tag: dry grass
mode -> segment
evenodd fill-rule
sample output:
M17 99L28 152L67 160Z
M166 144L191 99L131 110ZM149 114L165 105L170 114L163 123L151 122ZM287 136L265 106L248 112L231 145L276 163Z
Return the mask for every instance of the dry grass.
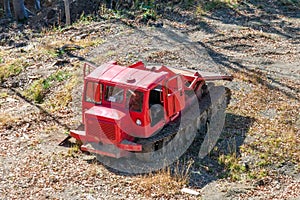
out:
M55 112L62 109L66 108L73 99L72 94L72 92L75 86L77 86L79 83L79 77L73 74L71 75L70 73L70 77L66 80L64 85L59 89L54 91L52 95L46 100L45 105L49 111L50 110L51 112Z
M14 76L20 74L22 70L28 66L28 64L22 59L16 59L14 60L9 60L8 62L4 63L2 63L2 65L0 61L0 83L1 82L5 79L11 76Z
M171 195L178 194L180 190L184 187L188 185L190 176L189 178L190 169L193 164L193 161L190 161L185 164L181 165L180 164L178 160L176 167L175 165L175 168L167 167L161 170L154 174L149 174L141 177L140 187L139 188L139 192L145 194L146 197L159 198L167 197L167 196ZM184 166L183 168L180 166Z
M81 147L77 144L75 144L70 148L69 147L68 152L67 156L71 157L75 157L78 152L79 152L80 148Z
M244 144L241 148L242 156L255 156L255 162L248 172L240 162L241 158L235 152L228 155L220 155L218 159L219 163L224 165L225 169L233 180L238 180L244 177L258 179L267 175L273 165L278 165L285 162L292 162L298 165L298 170L300 170L300 157L299 129L293 125L297 116L297 110L300 110L299 104L288 97L279 92L270 90L261 82L265 80L265 74L260 74L250 77L244 74L237 74L235 78L253 85L254 90L248 94L243 91L234 91L234 95L239 99L240 103L229 108L232 112L240 115L253 117L256 120L249 130L248 134L257 140L250 144ZM72 37L63 30L56 30L46 34L41 43L36 44L35 48L27 50L29 56L42 63L46 62L51 64L56 58L60 57L65 58L67 52L77 53L77 55L81 55L85 53L88 47L95 46L102 43L102 39L91 36L83 37ZM33 83L26 91L26 95L31 99L39 103L45 101L44 107L49 107L50 112L55 112L69 106L72 99L71 91L78 81L72 77L64 76L65 74L58 71ZM189 164L183 171L178 167L174 169L168 168L162 170L157 173L141 177L140 182L139 193L143 193L146 197L159 198L169 197L172 195L179 193L180 189L188 184L189 180ZM22 68L18 63L14 64L11 59L9 66L3 59L4 56L0 54L0 62L2 79L18 74ZM215 3L205 9L213 9L218 6L228 5L231 6L238 3L238 1L210 1ZM0 126L4 126L18 119L1 115L0 120ZM79 148L76 144L68 150L67 160L71 157L78 156ZM87 168L86 173L91 176L97 176L98 172L97 167L92 164ZM267 117L263 116L261 112L267 110L276 110L276 116L271 119ZM51 94L45 99L45 94L51 89ZM107 57L116 54L116 52L108 52ZM203 7L199 7L199 13L205 12ZM49 128L49 134L56 131ZM155 58L160 55L149 55ZM70 48L61 48L68 45ZM3 93L3 98L7 95ZM35 141L32 146L36 145ZM35 65L32 61L31 65Z
M20 120L20 117L14 116L9 115L11 114L4 113L0 113L0 127L3 127L11 125Z
M7 92L0 92L0 98L5 98L9 96Z
M72 100L71 93L72 89L77 83L77 79L78 78L74 77L71 79L69 79L73 76L68 71L64 70L58 70L46 78L42 78L34 81L23 93L23 95L29 99L34 101L37 103L43 103L47 92L50 91L51 87L57 86L59 84L66 81L67 80L69 80L62 89L58 92L54 91L55 95L53 99L49 99L52 103L50 104L54 106L59 106L59 108L67 106L70 101Z
M39 52L35 52L38 54L45 53L49 56L54 58L62 55L66 53L67 52L77 51L78 55L82 55L87 52L85 48L98 46L98 45L103 43L104 41L99 35L95 35L91 34L80 36L80 32L79 34L78 32L78 36L72 32L72 34L68 33L69 32L64 29L60 30L51 29L53 30L45 30L44 33L45 37L43 39L37 49L38 49ZM76 27L80 27L80 24L73 24L74 28L76 29Z
M142 178L140 185L141 190L140 192L146 194L144 195L148 197L161 198L164 196L169 196L167 195L173 194L181 190L184 185L186 185L185 181L178 180L172 176L172 175L169 169L164 169L166 170L162 170L156 174L151 174Z
M240 180L241 178L243 173L246 172L246 167L239 162L239 159L235 152L231 154L225 155L223 154L219 156L218 160L219 164L221 164L225 166L225 168L229 175L232 180Z
M46 94L46 93L50 86L46 79L42 78L41 79L34 81L22 94L22 95L31 100L32 100L37 103L42 103Z
M219 8L226 7L234 8L238 6L240 2L240 0L212 0L210 1L200 1L196 8L196 13L197 15L201 15L205 13Z
M298 116L298 112L300 109L300 105L298 101L286 95L279 91L269 89L264 83L267 83L264 74L260 74L255 76L247 76L244 74L237 74L237 77L247 82L253 86L252 92L246 94L241 91L233 91L234 95L239 97L239 103L228 108L233 112L245 116L249 116L255 119L255 121L249 130L248 135L256 139L253 143L241 145L241 150L243 157L248 156L254 156L257 158L253 166L251 166L250 171L247 172L250 178L258 178L262 176L268 175L272 166L278 166L289 161L299 167L300 165L300 132L299 127L295 126ZM226 157L220 157L220 161L229 169L241 160L234 155ZM245 171L241 167L241 170L230 170L231 177L236 177ZM275 114L267 114L270 111Z

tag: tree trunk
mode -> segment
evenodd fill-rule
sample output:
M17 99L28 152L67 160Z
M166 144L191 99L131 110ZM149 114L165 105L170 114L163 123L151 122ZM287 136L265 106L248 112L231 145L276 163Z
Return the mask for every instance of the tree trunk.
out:
M68 27L71 23L70 14L70 4L69 0L64 0L65 12L66 20L66 24Z
M28 18L28 14L25 7L24 2L24 0L13 0L13 4L15 16L15 19L18 21L23 21L27 19Z
M11 18L12 16L10 7L10 3L9 0L4 0L4 8L6 16L6 17Z

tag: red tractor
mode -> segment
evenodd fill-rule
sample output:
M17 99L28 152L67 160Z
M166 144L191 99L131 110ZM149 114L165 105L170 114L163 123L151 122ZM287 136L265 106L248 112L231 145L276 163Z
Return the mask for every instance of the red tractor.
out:
M155 151L166 143L166 139L171 140L170 134L166 133L161 133L162 129L178 119L183 111L195 104L195 102L200 102L209 91L207 86L206 81L222 80L232 80L232 76L221 76L216 74L192 71L162 66L146 67L141 61L128 67L118 65L116 62L112 61L98 67L88 64L84 64L84 89L82 99L82 122L84 126L81 130L71 130L70 136L81 142L81 150L105 156L118 158L149 151ZM194 126L200 126L199 123Z

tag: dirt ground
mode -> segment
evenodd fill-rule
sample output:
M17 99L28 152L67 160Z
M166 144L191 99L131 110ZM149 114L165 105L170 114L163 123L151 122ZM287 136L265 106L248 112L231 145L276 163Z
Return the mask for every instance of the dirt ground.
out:
M127 19L109 19L97 21L84 21L66 29L40 32L23 25L10 24L1 27L0 39L0 65L4 70L4 65L21 57L26 68L16 75L3 78L0 89L0 199L147 199L151 198L170 199L300 199L300 140L300 27L300 8L286 9L270 2L268 7L258 5L254 3L246 3L238 10L220 9L202 16L178 9L167 12L153 24L143 25ZM122 174L106 167L96 160L95 156L82 153L75 147L63 147L58 145L66 136L67 131L79 125L81 118L80 103L82 66L85 61L100 64L111 60L116 60L123 64L130 64L140 60L149 65L156 64L232 74L235 80L222 83L232 90L232 100L227 110L226 123L221 137L214 151L203 159L197 157L198 147L194 146L183 157L178 165L183 172L187 159L192 159L194 163L189 171L188 182L182 183L173 179L164 179L165 174L137 175ZM50 81L50 85L44 93L42 102L33 101L26 93L34 82L43 78ZM243 170L238 171L221 162L221 155L234 155L238 166L244 166ZM184 187L198 191L201 195L195 196L179 192ZM70 75L66 77L50 76L60 71ZM42 48L41 53L37 53L37 48ZM62 97L70 98L61 102Z

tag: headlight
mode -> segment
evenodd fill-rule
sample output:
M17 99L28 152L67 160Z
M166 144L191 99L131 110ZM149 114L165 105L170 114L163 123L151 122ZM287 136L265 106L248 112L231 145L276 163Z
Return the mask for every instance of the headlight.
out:
M140 125L141 127L142 123L140 119L138 119L137 118L136 123L139 127Z

